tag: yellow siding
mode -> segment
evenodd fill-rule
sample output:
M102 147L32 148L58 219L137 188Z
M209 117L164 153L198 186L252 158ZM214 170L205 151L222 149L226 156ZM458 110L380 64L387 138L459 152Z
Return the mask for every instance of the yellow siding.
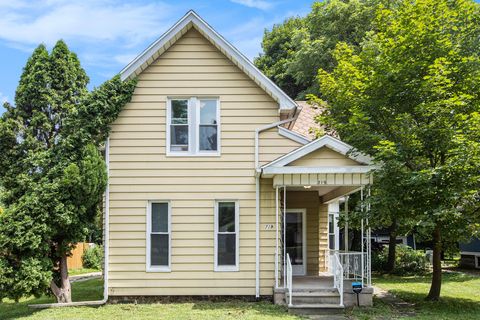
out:
M255 214L254 129L279 120L278 104L229 60L195 30L190 30L138 76L138 84L131 103L126 106L112 127L110 138L110 225L109 294L116 295L255 295ZM166 142L165 125L167 96L211 95L219 97L221 114L221 157L165 157ZM214 202L223 199L237 199L240 207L240 272L214 272ZM171 273L146 273L146 206L148 200L171 200L172 228ZM262 181L261 190L261 295L272 295L274 273L275 230L264 231L264 224L275 224L274 190L270 179ZM262 162L270 161L296 148L300 145L277 134L276 129L260 134L260 158Z
M303 166L307 167L324 166L339 166L360 165L359 163L327 147L323 147L301 158L294 161L287 165L292 166Z

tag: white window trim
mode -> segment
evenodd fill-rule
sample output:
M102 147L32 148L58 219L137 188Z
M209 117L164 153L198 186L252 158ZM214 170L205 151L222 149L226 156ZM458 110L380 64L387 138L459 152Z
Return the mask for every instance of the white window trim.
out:
M172 231L171 228L171 205L170 201L162 200L151 200L147 202L147 212L146 235L146 272L171 272L171 238ZM168 266L152 266L151 263L151 231L152 225L151 221L152 213L152 203L167 203L168 207L168 240L169 238Z
M199 157L203 156L210 157L216 157L221 155L221 130L220 101L219 97L205 96L173 96L167 98L166 107L166 156L183 157ZM217 104L217 150L213 151L203 151L199 150L200 107L199 101L205 99L216 100ZM171 139L170 140L171 132L171 101L174 100L188 100L188 120L189 138L188 151L170 151L171 143L170 145Z
M239 200L230 200L225 199L225 200L215 200L214 219L214 271L219 272L235 272L239 271L239 238L240 240L239 234L240 230L239 217ZM219 206L217 205L222 202L235 202L235 232L236 252L235 259L236 265L218 265L218 215L219 217L218 210Z

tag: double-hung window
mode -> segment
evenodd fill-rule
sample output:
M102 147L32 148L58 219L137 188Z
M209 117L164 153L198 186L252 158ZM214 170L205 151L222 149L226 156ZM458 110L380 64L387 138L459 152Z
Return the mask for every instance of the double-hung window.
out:
M171 225L170 202L150 202L149 201L147 211L147 271L170 271Z
M239 209L238 202L234 201L217 201L215 205L215 260L214 267L215 271L238 271L239 261Z
M216 98L190 97L188 98L172 98L168 100L167 107L167 155L187 156L216 155L220 155L220 128L219 124L220 120L219 100Z

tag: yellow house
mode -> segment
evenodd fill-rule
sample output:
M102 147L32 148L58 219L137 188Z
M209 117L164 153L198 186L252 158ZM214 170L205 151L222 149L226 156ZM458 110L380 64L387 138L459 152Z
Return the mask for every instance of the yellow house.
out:
M190 11L163 35L121 71L122 79L137 78L138 83L132 98L113 125L106 150L109 178L106 200L105 228L106 258L105 275L106 293L110 300L141 296L243 296L255 298L274 297L277 303L286 303L292 308L338 308L354 303L351 281L356 280L362 284L362 304L371 303L369 241L365 241L360 252L340 251L343 238L349 243L347 231L342 237L336 222L340 208L351 193L367 190L370 183L369 173L373 168L368 157L353 153L353 148L333 137L326 136L313 140L292 130L301 111L301 107L257 69L252 63L194 12Z

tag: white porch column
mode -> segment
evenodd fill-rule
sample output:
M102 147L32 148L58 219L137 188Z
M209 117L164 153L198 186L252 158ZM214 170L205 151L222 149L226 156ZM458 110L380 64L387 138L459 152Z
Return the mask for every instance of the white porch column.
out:
M349 232L349 219L348 215L349 211L348 204L349 196L345 196L345 200L344 204L345 208L345 224L344 233L345 231L344 238L344 251L346 252L350 251L348 250Z
M284 288L286 288L286 186L283 186L283 272L284 284Z
M364 285L364 281L365 273L364 275L365 268L364 249L364 219L362 216L361 223L361 270L362 288ZM362 214L364 211L364 207L363 202L364 198L363 187L362 185L361 192L361 208Z
M275 225L276 238L275 257L275 288L278 288L279 282L278 276L279 276L278 268L279 260L279 198L278 194L279 190L278 186L276 187L275 188L275 205L276 209L275 220L276 224Z

